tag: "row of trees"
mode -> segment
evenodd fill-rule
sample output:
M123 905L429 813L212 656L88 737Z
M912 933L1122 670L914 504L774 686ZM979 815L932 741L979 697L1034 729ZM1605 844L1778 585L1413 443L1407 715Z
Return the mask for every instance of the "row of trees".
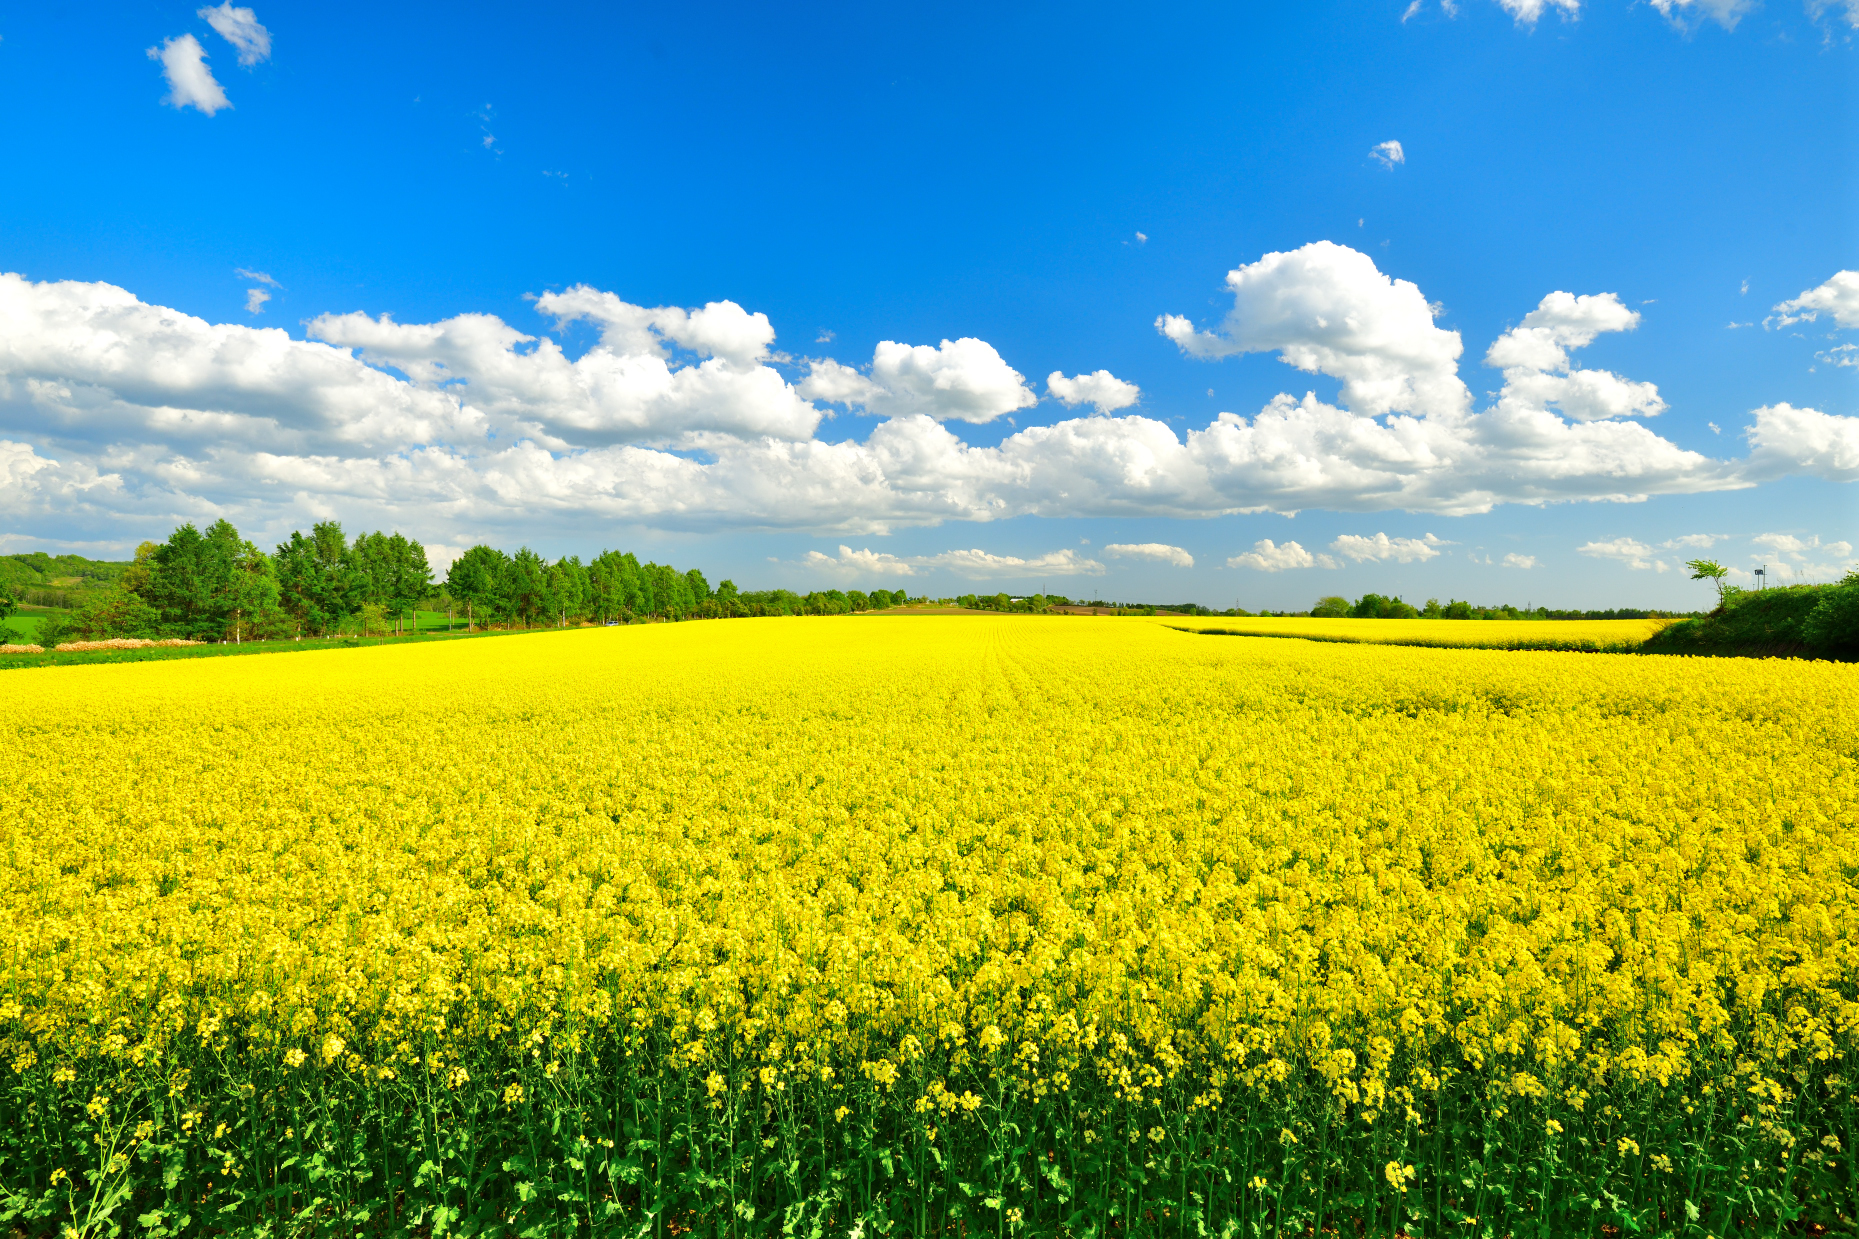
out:
M174 530L164 543L144 542L113 587L66 616L50 618L40 628L40 643L126 636L242 641L329 633L361 628L383 631L404 618L432 589L432 575L422 545L397 533L368 533L349 541L336 521L317 524L308 536L298 531L269 554L244 538L230 522L221 519L202 532L189 522Z
M163 543L145 542L111 588L67 615L48 619L40 628L40 642L134 636L237 641L402 630L418 609L444 610L463 619L467 627L559 625L742 616L839 614L896 606L907 598L902 590L743 593L728 579L713 590L702 572L646 562L629 553L606 551L585 564L574 555L551 562L526 546L511 554L487 545L473 546L453 562L442 583L436 580L422 544L399 533L372 532L348 539L338 521L317 523L307 532L295 531L269 554L242 537L232 523L220 520L204 531L182 524ZM14 598L0 596L0 618L13 609Z
M1398 598L1368 593L1353 602L1341 596L1327 596L1319 599L1307 613L1261 611L1261 615L1282 615L1305 614L1318 618L1420 618L1466 620L1550 620L1639 619L1671 616L1670 612L1629 609L1592 610L1554 610L1543 607L1516 608L1510 605L1478 605L1455 599L1442 604L1437 598L1428 599L1423 607L1416 607Z

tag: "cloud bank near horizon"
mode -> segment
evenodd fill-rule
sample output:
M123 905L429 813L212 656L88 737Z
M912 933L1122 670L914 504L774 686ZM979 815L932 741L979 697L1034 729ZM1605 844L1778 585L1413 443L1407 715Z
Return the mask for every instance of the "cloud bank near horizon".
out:
M1338 380L1338 402L1281 393L1249 417L1228 411L1185 433L1128 409L1139 389L1107 372L1047 379L1052 400L1095 411L1017 430L992 447L969 444L948 423L986 423L1034 406L1040 399L994 346L970 336L929 345L882 340L864 366L779 354L771 321L726 299L696 309L639 306L587 285L537 296L534 307L556 334L573 322L595 326L599 340L575 358L546 330L524 331L489 313L421 324L358 313L320 315L299 340L281 329L212 322L143 301L115 285L0 276L0 512L13 528L89 538L134 537L159 521L229 519L261 529L337 514L402 527L446 543L501 530L593 520L686 530L787 529L878 535L894 528L1031 515L1195 518L1312 509L1473 514L1504 504L1615 500L1746 487L1792 474L1859 481L1859 419L1778 403L1753 410L1745 457L1719 460L1679 447L1644 424L1667 408L1654 384L1579 366L1571 355L1605 332L1633 330L1640 318L1614 295L1552 292L1485 352L1504 389L1480 412L1458 370L1464 345L1414 284L1384 275L1366 254L1327 241L1239 266L1226 277L1233 308L1209 331L1166 313L1156 326L1190 360L1269 351L1294 368ZM828 443L818 434L830 402L878 420L863 437ZM1788 311L1844 317L1844 272ZM1270 547L1251 566L1286 563L1287 547Z

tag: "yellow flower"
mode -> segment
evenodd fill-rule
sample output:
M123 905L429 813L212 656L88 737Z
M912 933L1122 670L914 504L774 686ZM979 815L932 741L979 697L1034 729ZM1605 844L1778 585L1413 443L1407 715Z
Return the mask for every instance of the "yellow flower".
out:
M760 1122L756 1093L782 1114L902 1111L921 1138L948 1124L1070 1114L1085 1145L1178 1131L1197 1112L1258 1096L1295 1114L1341 1105L1377 1139L1426 1138L1449 1099L1489 1121L1556 1110L1618 1124L1631 1096L1670 1095L1675 1111L1711 1104L1776 1156L1844 1155L1824 1122L1792 1118L1804 1087L1841 1100L1853 1090L1850 907L1859 904L1859 710L1848 664L1720 659L1705 677L1685 660L1391 645L1629 644L1655 623L929 617L645 625L436 646L67 668L0 677L0 712L36 722L32 745L0 746L0 809L13 882L0 891L0 1038L24 1088L44 1065L55 1087L94 1097L93 1126L189 1106L181 1130L272 1107L275 1066L340 1068L359 1095L420 1075L469 1109L508 1092L510 1056L585 1080L668 1061L663 1089ZM1272 640L1178 631L1225 626L1275 634ZM1413 1168L1394 1161L1379 1172L1405 1190Z

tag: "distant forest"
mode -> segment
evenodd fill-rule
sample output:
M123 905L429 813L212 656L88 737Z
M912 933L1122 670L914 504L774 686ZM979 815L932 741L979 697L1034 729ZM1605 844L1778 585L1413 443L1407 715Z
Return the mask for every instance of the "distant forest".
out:
M37 552L0 556L0 621L22 606L38 613L37 642L137 637L240 641L406 631L419 612L439 613L463 628L556 626L759 616L832 615L893 608L912 600L903 590L743 591L727 579L712 587L702 571L639 560L633 553L607 550L584 563L574 555L551 561L526 546L511 553L482 544L459 555L442 578L433 573L422 544L395 531L347 536L337 521L319 523L265 552L223 519L203 531L184 523L161 542L143 542L132 561L116 562ZM1574 611L1430 600L1422 607L1372 593L1354 601L1335 596L1318 599L1308 611L1256 614L1459 619L1602 619L1655 617L1672 613L1632 609ZM1086 600L1055 594L970 594L933 600L939 605L1012 612L1089 608L1120 612L1247 616L1245 609L1213 610L1198 604Z

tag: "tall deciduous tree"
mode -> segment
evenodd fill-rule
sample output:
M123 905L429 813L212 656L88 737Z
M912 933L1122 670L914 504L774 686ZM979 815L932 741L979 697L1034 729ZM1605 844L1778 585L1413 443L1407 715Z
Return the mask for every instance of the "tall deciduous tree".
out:
M587 607L591 590L588 571L580 563L578 557L570 556L560 560L549 569L549 583L555 613L559 623L565 627L570 620L579 620Z
M447 591L466 606L468 632L479 619L497 619L508 613L503 591L508 557L495 548L481 544L470 548L453 561L446 578Z
M524 545L504 565L504 592L513 613L522 620L525 626L554 609L547 562L538 554Z
M240 540L232 552L227 585L221 601L230 622L233 640L238 643L277 617L281 595L273 561L249 541Z
M350 550L351 562L363 581L363 601L380 606L400 626L407 612L414 609L430 593L432 573L422 544L397 532L390 535L378 532L358 536Z
M363 584L349 560L347 541L339 523L331 521L315 524L309 536L294 530L289 540L278 547L274 557L282 608L297 620L301 630L315 636L334 631L357 611L362 602Z

